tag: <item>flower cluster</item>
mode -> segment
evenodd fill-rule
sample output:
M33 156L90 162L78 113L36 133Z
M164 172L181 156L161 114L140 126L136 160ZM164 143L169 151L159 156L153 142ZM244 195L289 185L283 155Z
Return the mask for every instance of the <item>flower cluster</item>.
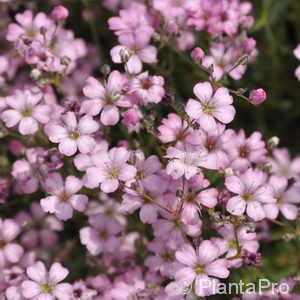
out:
M267 94L261 87L248 92L246 88L231 89L228 77L238 81L246 71L246 65L257 56L256 41L245 34L255 21L251 14L252 5L249 1L229 0L157 0L149 1L105 0L102 5L115 15L109 17L107 26L115 36L115 44L110 50L111 66L99 63L103 58L97 59L95 46L76 38L74 32L63 27L70 13L63 5L55 6L50 14L28 10L16 13L13 20L9 12L9 2L0 4L5 7L6 45L0 58L0 119L1 163L5 166L0 172L0 209L5 212L0 221L0 299L119 300L143 299L166 300L196 299L214 294L216 285L241 269L259 268L263 263L262 249L265 241L274 238L269 232L271 227L281 225L288 230L282 233L287 241L299 239L300 170L300 157L293 159L286 148L278 148L279 139L275 137L265 141L261 132L246 133L244 129L232 129L231 125L238 116L236 101L247 100L243 105L255 108L266 100ZM184 57L199 76L188 96L181 101L171 77L173 60L167 63L160 57L163 48L172 56ZM294 289L296 279L291 279L289 298L300 297ZM178 284L192 291L185 296L178 288ZM93 17L85 15L94 33ZM209 39L200 46L198 36ZM210 286L202 286L203 279Z

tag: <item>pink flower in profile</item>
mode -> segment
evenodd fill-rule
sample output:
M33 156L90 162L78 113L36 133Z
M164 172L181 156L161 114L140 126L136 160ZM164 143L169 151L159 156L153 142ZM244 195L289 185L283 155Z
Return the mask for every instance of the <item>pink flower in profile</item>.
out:
M293 52L296 58L300 60L300 44L298 44L296 48L295 48ZM295 75L300 82L300 67L299 65L295 71Z
M276 219L280 211L286 219L291 220L296 220L299 210L300 209L296 206L300 201L299 194L300 190L297 186L293 186L288 189L288 179L285 177L277 175L270 176L269 183L273 186L275 193L274 191L274 196L277 201L276 203L265 204L264 209L267 217L271 219Z
M74 176L68 176L64 183L62 178L59 173L52 173L47 175L44 185L46 191L52 195L42 199L40 201L42 207L45 212L55 213L56 217L61 220L67 220L71 218L73 213L73 208L81 212L85 209L88 203L88 196L80 194L76 194L83 186L82 182Z
M235 109L231 104L233 103L233 99L229 92L227 88L221 87L214 91L212 86L209 82L205 82L196 84L194 88L194 94L198 97L199 101L193 99L189 99L185 110L191 119L196 120L205 131L211 131L216 129L216 119L221 122L225 124L229 123L234 119L235 113Z
M18 244L14 242L13 242L16 237L20 233L21 229L19 225L15 220L11 219L4 219L4 220L0 218L0 270L4 268L5 267L7 263L15 263L19 262L24 252L22 247Z
M219 280L215 278L227 278L229 275L228 266L229 262L225 259L218 259L220 252L218 246L214 245L208 240L204 240L196 251L190 244L183 244L179 250L174 253L178 261L186 266L178 270L175 275L176 281L182 283L187 287L191 285L194 281L195 294L202 297L205 296L209 296L216 293Z
M176 114L172 113L171 113L169 114L168 114L167 118L162 119L162 124L158 128L159 133L157 135L161 142L166 143L168 143L176 141L183 141L191 134L193 130L188 126L187 122L182 120L181 117Z
M261 171L257 169L253 169L249 168L245 173L237 176L233 175L226 177L225 181L225 185L228 190L233 193L238 195L229 199L226 206L227 211L234 215L240 216L246 211L248 216L252 218L255 221L259 221L265 218L266 215L262 205L264 203L273 203L276 201L274 197L274 190L272 186L268 184L265 184L265 174Z
M7 127L11 128L19 124L18 127L19 132L23 135L28 135L33 134L38 131L38 127L39 123L45 124L49 121L51 109L49 105L40 104L43 95L40 90L36 89L28 89L23 91L19 90L15 91L14 95L6 97L6 102L9 109L2 112L1 117Z
M68 9L61 5L57 5L59 6L55 6L51 13L51 17L56 21L60 21L65 20L68 16L69 14Z
M95 256L103 252L107 252L111 253L117 249L119 241L116 235L121 232L122 226L113 218L107 217L102 214L95 214L89 217L89 222L91 226L82 228L80 231L80 240L83 245L85 245L90 253Z
M151 36L145 32L141 30L134 33L125 33L118 37L120 45L113 47L110 52L112 59L114 63L122 63L121 56L120 54L121 50L129 51L131 55L126 65L129 72L132 73L137 74L141 72L143 67L142 63L147 63L151 64L157 62L157 49L153 45L149 45L150 40Z
M206 151L202 148L194 146L188 142L183 144L177 144L177 147L170 147L167 149L167 153L165 157L170 159L166 169L167 174L171 176L174 179L178 179L183 176L187 179L189 179L198 173L199 169L205 161L206 159Z
M91 135L99 129L99 124L93 120L93 117L89 115L84 115L78 122L74 112L67 112L66 114L62 115L60 120L54 121L48 126L47 131L50 141L54 143L59 143L58 147L60 152L67 156L71 156L77 152L77 147L81 153L88 153L92 150L96 143L94 139Z
M261 89L252 90L250 93L249 101L253 104L256 105L258 105L262 103L266 100L267 96L265 91L264 90L260 88Z
M129 92L134 93L143 104L146 105L149 103L159 103L162 99L165 94L165 91L163 87L164 83L164 78L161 76L150 76L147 71L138 75L131 80L129 86L130 86L129 91Z
M109 126L115 125L119 121L120 115L119 111L118 106L123 107L127 107L131 106L131 103L125 99L123 89L127 81L126 77L117 71L112 71L107 79L107 83L103 84L93 77L89 77L86 81L83 90L84 95L90 99L83 102L80 113L87 113L94 116L99 114L101 111L100 120L104 125Z
M59 263L54 263L50 269L47 273L45 266L41 261L37 261L36 263L27 268L26 272L30 280L26 280L22 282L21 286L22 292L23 297L27 299L43 299L52 300L56 299L63 300L67 300L71 299L72 286L67 283L58 283L67 277L69 271L65 268Z
M136 174L136 168L133 166L128 164L127 162L131 154L131 153L122 147L117 148L113 148L108 152L104 151L100 151L90 157L95 167L88 167L86 171L87 180L89 183L89 187L96 187L100 184L101 190L107 193L110 193L116 191L119 185L119 181L125 182L130 180L134 178Z

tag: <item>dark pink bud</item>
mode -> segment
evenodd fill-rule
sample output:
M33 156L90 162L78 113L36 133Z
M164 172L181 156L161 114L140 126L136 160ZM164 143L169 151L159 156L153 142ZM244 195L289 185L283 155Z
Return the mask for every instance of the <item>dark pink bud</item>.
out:
M205 56L204 52L200 47L196 47L191 53L191 58L192 58L194 62L198 64L202 62L203 57Z
M60 21L64 20L68 17L69 13L67 9L63 6L61 5L57 5L59 6L55 6L51 13L52 18L56 21Z
M117 147L123 147L128 149L129 147L129 145L127 141L125 140L120 140L119 142L118 140Z
M258 105L264 102L265 101L267 96L265 91L264 90L260 88L260 89L255 90L251 91L249 100L250 100L251 103L255 105Z
M140 119L138 114L136 110L133 107L132 109L128 109L128 110L124 112L124 122L127 124L136 125L136 124L139 120Z
M246 53L250 53L255 47L256 45L256 41L252 38L247 38L243 41L242 45L244 49L244 50Z

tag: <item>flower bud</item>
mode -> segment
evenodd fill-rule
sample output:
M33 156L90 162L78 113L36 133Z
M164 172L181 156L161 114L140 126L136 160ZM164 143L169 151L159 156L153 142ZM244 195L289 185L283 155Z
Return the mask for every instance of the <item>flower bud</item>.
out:
M225 169L224 172L225 177L229 176L234 175L234 172L232 168L229 167Z
M256 45L256 41L252 38L247 38L243 41L242 46L243 47L245 52L248 53L249 53L254 49Z
M108 64L104 64L100 69L101 73L106 76L110 74L109 73L111 72L111 69L109 65Z
M59 6L55 6L51 13L51 17L52 17L54 21L60 21L64 20L68 17L69 13L67 9L63 6L61 5L57 5Z
M270 138L267 142L267 148L270 150L272 150L278 146L280 139L276 136L274 136Z
M127 124L136 125L140 118L137 112L134 108L131 108L124 112L124 120L125 124Z
M40 79L42 74L42 73L39 69L35 68L34 70L33 68L30 72L30 76L33 81L36 81Z
M129 50L125 48L126 49L121 49L119 53L121 60L122 63L127 63L131 56L131 54Z
M251 91L249 100L252 104L257 105L261 104L262 103L266 100L266 92L262 89L261 88L256 90Z
M191 53L191 57L196 64L200 64L201 63L204 56L205 56L204 52L200 47L196 47Z
M63 65L68 66L71 61L71 59L67 56L62 56L60 59L60 63Z

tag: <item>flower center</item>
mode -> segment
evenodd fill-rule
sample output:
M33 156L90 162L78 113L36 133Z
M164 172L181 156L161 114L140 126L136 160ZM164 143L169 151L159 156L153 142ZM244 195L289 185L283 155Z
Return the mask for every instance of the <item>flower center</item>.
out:
M52 286L48 283L44 283L42 286L42 288L43 292L47 294L51 294L53 291L53 290Z
M244 146L240 148L240 157L245 158L247 158L249 154L249 152L246 146Z
M80 289L76 289L76 291L75 289L73 293L75 298L80 298L82 295L82 290Z
M65 193L61 195L59 199L60 199L60 202L68 202L69 198L68 195L66 195Z
M200 274L204 274L204 266L199 264L197 264L194 268L195 273L199 275Z
M107 171L108 178L111 179L117 179L119 175L119 169L115 167L113 167Z
M75 131L71 131L69 134L70 138L75 140L80 136L79 132Z
M244 193L242 196L242 197L246 202L251 200L252 196L250 193Z
M141 81L141 88L147 90L151 88L152 87L152 83L150 79L148 78L147 78Z
M27 117L29 117L31 115L31 111L27 109L22 112L22 116Z
M203 105L202 104L202 109L205 114L213 115L211 114L213 114L214 106L213 106L208 103Z
M229 248L232 249L236 249L236 244L237 246L236 241L237 240L233 239L229 241Z

